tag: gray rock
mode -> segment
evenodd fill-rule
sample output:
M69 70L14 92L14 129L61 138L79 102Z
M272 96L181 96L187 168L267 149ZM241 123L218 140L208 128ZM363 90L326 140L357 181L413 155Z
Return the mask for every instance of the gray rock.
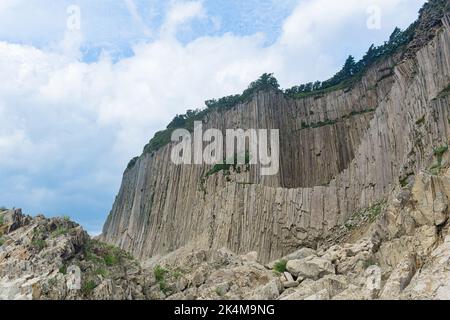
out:
M328 260L321 258L313 256L302 260L292 260L288 262L286 267L289 272L293 275L297 277L302 277L316 280L325 275L335 273L335 268L332 263Z

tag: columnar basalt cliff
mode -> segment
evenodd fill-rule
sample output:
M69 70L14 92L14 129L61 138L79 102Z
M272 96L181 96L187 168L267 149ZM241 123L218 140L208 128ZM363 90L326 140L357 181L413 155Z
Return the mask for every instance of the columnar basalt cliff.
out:
M131 161L125 172L121 189L99 239L91 239L83 229L67 217L49 219L24 215L20 209L0 208L0 299L190 299L258 300L427 299L450 299L450 85L450 1L432 0L422 10L412 38L393 54L378 59L359 77L339 90L312 94L296 99L281 90L259 90L237 104L200 113L204 129L211 128L274 128L280 130L280 170L276 176L261 176L259 165L232 166L223 170L201 165L174 165L170 160L172 144L167 144L167 135L146 147L142 156Z
M337 230L349 220L358 210L372 206L387 199L394 188L429 165L434 156L432 148L447 145L450 131L450 19L447 11L437 13L425 7L418 22L413 40L403 50L379 61L366 72L362 78L348 88L299 99L289 98L281 92L270 90L256 93L249 102L239 104L228 110L214 110L203 118L203 127L223 130L237 128L280 129L280 172L274 176L261 176L258 165L227 175L221 173L206 175L212 166L198 165L175 165L169 160L173 144L169 144L153 152L146 152L125 171L121 188L103 230L102 240L120 247L143 259L171 252L187 245L213 250L225 247L239 254L257 251L262 262L267 262L285 255L300 247L326 246ZM443 4L447 1L431 1Z

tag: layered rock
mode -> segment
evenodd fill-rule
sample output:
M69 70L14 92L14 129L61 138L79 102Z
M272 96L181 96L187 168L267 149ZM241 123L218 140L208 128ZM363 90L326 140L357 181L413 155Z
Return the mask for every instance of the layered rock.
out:
M227 176L220 173L207 177L210 166L194 165L175 166L170 160L172 143L151 154L145 153L125 172L121 188L103 230L102 239L118 246L143 259L170 252L190 244L210 251L225 247L239 254L257 250L262 262L267 262L304 246L315 248L325 243L335 230L346 223L353 213L385 200L393 188L428 164L433 155L433 148L449 142L449 97L444 93L450 82L450 20L441 13L432 15L425 9L419 22L418 32L405 55L398 54L379 62L366 73L362 79L350 88L316 96L295 100L276 92L258 92L249 103L238 105L227 111L210 112L203 121L204 128L280 129L280 171L276 176L262 177L258 166L251 166L249 170Z

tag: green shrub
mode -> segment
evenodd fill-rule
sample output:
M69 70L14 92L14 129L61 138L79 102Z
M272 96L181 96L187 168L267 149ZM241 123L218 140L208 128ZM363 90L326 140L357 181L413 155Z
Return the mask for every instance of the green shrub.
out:
M7 241L2 237L0 237L0 247Z
M4 219L3 215L0 215L0 226L4 224Z
M95 270L95 274L100 275L104 277L106 277L108 275L108 271L104 268L99 268Z
M183 271L179 268L177 268L177 269L173 271L172 275L175 279L179 279L183 274Z
M448 151L448 145L442 145L438 147L433 149L434 153L435 157L436 156L438 164L441 165L442 163L442 158L444 154Z
M376 204L370 208L369 209L369 220L371 223L375 221L377 217L381 214L383 206L383 203L379 203L377 204Z
M68 274L67 273L67 267L68 266L64 265L59 268L59 272L64 275Z
M59 237L59 236L67 234L69 230L66 228L59 226L61 227L59 227L55 230L52 232L51 236L54 238Z
M136 158L131 159L127 166L127 168L128 170L134 167L135 165L139 159L139 157L134 157Z
M160 282L161 281L165 279L165 276L167 273L169 271L159 265L157 265L154 269L154 273L156 281Z
M47 245L46 241L42 239L35 239L31 242L31 246L35 249L39 251L42 251Z
M82 292L85 296L89 296L94 290L97 286L97 285L94 280L90 280L86 282L85 282L82 287Z
M281 260L277 262L276 262L274 266L274 270L279 273L282 273L286 271L286 266L288 261L286 260Z
M115 252L110 252L104 255L106 256L103 257L104 261L104 263L108 266L114 266L118 264L119 264L120 259L118 255L115 254Z
M205 176L208 177L217 173L223 171L224 175L229 175L230 173L231 168L232 168L239 173L238 166L237 161L238 163L238 157L235 153L233 163L229 164L228 162L232 162L225 159L224 159L222 163L217 164L213 166L213 168L206 173ZM244 156L244 162L247 167L250 164L251 156L249 152L246 152Z
M168 272L169 271L159 265L157 265L154 269L154 275L156 280L159 285L160 289L162 292L166 293L168 289L167 287L167 283L165 277Z

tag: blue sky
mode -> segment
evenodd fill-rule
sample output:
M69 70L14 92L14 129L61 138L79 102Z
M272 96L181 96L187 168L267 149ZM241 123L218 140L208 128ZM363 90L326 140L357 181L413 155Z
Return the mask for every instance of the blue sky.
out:
M337 71L350 53L360 58L372 43L380 44L387 39L396 25L405 29L415 18L424 0L213 0L195 1L129 0L0 0L0 186L0 205L23 208L28 214L69 215L92 233L99 233L119 188L123 171L129 159L141 153L143 147L157 130L164 128L174 115L190 108L201 107L207 99L240 92L263 72L274 72L283 88L307 81L326 79ZM80 29L67 22L79 17L67 8L79 8ZM375 16L380 25L368 24Z

